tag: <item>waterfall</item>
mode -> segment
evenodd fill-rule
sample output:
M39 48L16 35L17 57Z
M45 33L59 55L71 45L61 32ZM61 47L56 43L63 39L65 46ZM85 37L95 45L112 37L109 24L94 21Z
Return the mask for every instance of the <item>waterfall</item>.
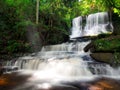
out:
M72 35L70 35L70 38L78 37L82 36L83 32L82 34L82 17L80 16L78 17L73 19L72 24L73 25L72 30Z
M47 81L45 80L52 81L67 81L84 80L92 80L97 77L104 76L108 77L117 78L120 76L120 68L116 69L113 68L109 65L104 63L100 63L95 61L89 56L90 52L85 53L83 50L84 47L89 43L90 43L90 40L84 41L76 41L68 43L68 42L62 44L54 45L44 46L40 52L34 53L27 56L17 58L19 59L13 62L15 63L13 64L9 63L9 67L10 65L10 64L14 66L14 67L17 66L21 72L21 74L32 74L32 78L31 76L30 80L38 80Z
M88 62L93 62L89 55L87 54L90 52L86 53L83 50L83 48L91 41L87 40L89 41L74 42L68 43L68 42L61 44L56 45L44 46L40 52L34 54L28 55L30 56L21 57L16 61L14 65L20 67L18 68L24 72L22 73L25 73L27 69L27 71L31 71L33 73L33 77L37 79L44 80L58 80L63 81L83 79L93 79L92 75L93 75L91 71L90 71L88 66ZM39 76L40 74L40 78Z
M90 52L84 52L83 49L86 45L90 43L91 42L86 36L86 40L81 38L81 40L76 40L72 42L68 42L60 44L54 45L43 46L41 51L39 52L33 53L27 56L20 57L12 63L11 62L7 65L12 66L16 66L21 72L21 74L32 74L32 77L29 79L34 81L39 80L46 81L53 81L51 82L58 81L73 81L78 80L93 79L97 77L103 76L115 78L120 78L120 68L116 69L112 68L110 65L103 63L97 62L90 57ZM74 19L73 20L72 35L71 33L70 38L80 37L89 35L93 35L97 34L104 33L112 32L112 25L109 26L111 26L108 31L107 26L109 24L107 14L106 12L101 12L103 13L99 13L88 15L88 16L86 20L86 24L83 31L82 21L82 17L81 16Z
M108 13L106 12L98 12L100 13L91 14L87 16L86 17L86 23L84 22L83 23L82 16L78 17L74 19L73 18L72 26L73 24L72 28L72 31L70 37L71 39L74 38L86 36L92 36L104 33L109 33L113 32L113 27L111 22L109 22L109 20ZM86 24L84 25L83 25L84 23Z

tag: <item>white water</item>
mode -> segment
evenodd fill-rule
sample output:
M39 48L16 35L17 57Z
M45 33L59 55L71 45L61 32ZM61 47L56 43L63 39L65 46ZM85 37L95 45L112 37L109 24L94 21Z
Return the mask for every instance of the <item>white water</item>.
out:
M29 71L30 75L32 72L33 77L29 80L36 80L40 79L39 80L59 81L63 80L62 81L76 80L81 79L90 79L92 78L92 74L88 68L87 62L91 62L90 58L87 53L84 53L83 48L91 41L88 41L84 42L78 42L66 43L55 45L48 46L44 46L40 52L23 57L18 58L18 60L13 63L9 63L11 67L12 65L17 66L24 72L22 73L29 73L26 71ZM86 61L83 60L84 57L86 57Z
M72 30L72 35L70 35L70 38L79 37L83 35L82 26L82 17L80 16L78 17L73 19L72 24L73 25Z
M22 73L20 74L32 74L32 77L28 80L33 81L48 81L53 82L68 81L85 80L92 80L97 77L103 76L115 78L119 78L120 76L120 68L116 69L113 68L106 64L102 63L95 62L89 55L89 52L87 53L84 52L83 49L90 41L89 40L87 41L66 43L55 45L48 46L44 46L40 52L32 54L27 56L21 57L16 61L12 64L15 66L18 66L21 71L22 69ZM10 65L11 67L11 64Z
M31 54L31 55L26 56L18 58L18 60L8 63L8 65L13 66L18 66L21 71L22 69L22 73L20 74L32 74L32 77L28 79L30 80L28 81L35 81L33 82L40 81L44 81L55 82L66 81L85 80L92 80L97 77L103 76L115 78L120 78L120 68L116 69L115 69L108 65L107 64L95 62L89 55L90 54L89 52L85 53L83 50L83 48L91 41L87 40L80 40L80 43L79 41L75 41L70 43L66 42L66 43L56 45L44 46L40 52ZM108 32L104 29L106 20L104 20L106 16L107 16L106 13L101 13L106 15L104 15L104 19L101 18L103 18L100 13L98 13L96 14L90 15L87 18L87 24L85 28L85 31L79 31L82 30L82 27L78 25L80 24L81 26L82 21L81 21L82 19L81 17L75 18L73 21L73 30L76 30L75 32L73 31L71 36L70 34L71 39L72 38L87 35L98 34L98 32L105 32L105 33ZM96 15L101 19L101 22L98 20L96 20ZM97 31L94 30L92 26L94 26L93 25L97 27L94 27ZM88 28L92 28L88 30ZM102 24L103 22L104 21L104 24ZM103 30L102 31L100 31L98 30ZM94 19L93 20L93 21L90 20ZM80 19L81 22L79 22ZM101 29L99 29L100 27L101 27ZM101 25L99 26L96 25ZM95 15L95 17L93 16ZM100 23L98 23L99 21ZM102 27L104 28L102 29ZM96 23L98 24L95 24Z
M109 20L108 13L106 12L101 12L99 13L91 14L86 17L86 24L84 21L83 23L82 16L78 17L73 19L72 26L73 24L72 29L72 31L70 37L71 39L74 38L86 36L92 36L104 33L109 33L113 32L113 27L111 22L109 22ZM85 23L85 25L82 24Z

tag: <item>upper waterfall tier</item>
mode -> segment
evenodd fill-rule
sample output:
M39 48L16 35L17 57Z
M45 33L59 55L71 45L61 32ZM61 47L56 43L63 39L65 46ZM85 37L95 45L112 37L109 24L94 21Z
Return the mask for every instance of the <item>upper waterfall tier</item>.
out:
M92 36L104 33L108 33L113 32L113 28L112 24L109 20L108 13L106 12L101 12L99 13L91 14L87 16L86 17L86 21L87 22L83 21L82 16L77 17L73 19L72 24L72 26L71 31L72 29L70 37L71 39L74 38L86 36Z

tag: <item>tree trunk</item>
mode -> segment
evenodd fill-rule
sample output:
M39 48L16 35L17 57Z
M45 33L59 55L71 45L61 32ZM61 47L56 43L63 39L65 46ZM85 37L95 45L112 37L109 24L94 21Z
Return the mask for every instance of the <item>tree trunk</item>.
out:
M37 0L36 5L36 24L40 23L39 22L39 0Z

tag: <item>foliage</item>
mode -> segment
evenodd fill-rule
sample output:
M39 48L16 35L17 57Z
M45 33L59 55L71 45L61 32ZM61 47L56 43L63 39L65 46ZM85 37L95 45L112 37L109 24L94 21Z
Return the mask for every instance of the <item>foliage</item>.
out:
M120 35L120 25L119 21L120 23L120 18L118 14L117 13L113 13L115 14L112 14L112 23L114 27L114 29L113 34L116 35Z
M100 40L101 36L97 37L100 39L97 39L93 42L95 50L95 52L106 52L113 53L113 56L110 61L111 61L111 65L115 67L119 66L120 64L120 36L119 35L115 36L112 36L112 35L108 37L108 34L106 37L106 34L103 38L102 36L102 40L101 38Z
M38 32L42 41L42 45L53 44L61 43L67 41L69 38L69 30L71 27L71 23L72 19L78 16L82 15L83 16L92 13L103 11L107 11L112 10L119 15L120 15L120 1L118 0L79 0L81 1L75 0L40 0L39 12L39 22L38 26L33 23L35 23L36 5L36 0L0 0L0 45L0 53L11 53L28 51L28 50L30 47L29 43L27 42L26 35L26 28L29 23L31 23L36 26L37 29L38 27ZM103 41L104 43L108 45L108 44ZM101 45L100 50L102 47ZM108 47L112 48L111 46ZM107 46L106 50L108 48Z
M34 22L35 22L35 1L33 0L5 0L5 2L6 4L15 8L15 12L13 12L18 14L18 16L16 16L22 20L28 20Z
M21 24L21 18L17 17L20 15L16 12L16 8L13 4L12 6L6 3L5 4L5 0L1 0L0 3L1 3L0 10L1 8L0 13L0 37L1 35L0 40L0 53L4 53L8 54L18 52L22 52L20 51L24 52L26 51L28 47L26 47L26 43L27 43L25 39L24 40L25 35L25 31L24 26L25 25ZM25 48L20 48L20 47L24 47Z
M120 53L119 52L115 52L114 54L113 61L113 66L116 67L120 65Z
M94 44L96 48L96 51L104 51L109 52L107 51L116 52L120 52L120 38L116 38L112 39L99 39L94 41Z
M81 10L81 14L84 15L91 13L99 12L104 11L111 11L109 12L113 11L113 12L118 14L119 16L120 14L120 0L81 0L79 3L79 9Z
M71 19L70 14L71 12L69 8L65 6L63 2L60 0L55 0L54 2L51 0L43 0L45 1L40 1L40 11L39 20L40 18L39 22L40 20L39 24L39 28L40 36L43 42L43 45L50 44L62 43L62 42L66 41L66 37L67 39L69 34L68 32L70 31L68 31L71 26Z
M21 41L15 41L11 40L10 42L9 40L7 44L9 45L6 47L6 51L10 52L11 53L17 53L19 50L19 52L28 51L30 48L28 43L25 43Z

